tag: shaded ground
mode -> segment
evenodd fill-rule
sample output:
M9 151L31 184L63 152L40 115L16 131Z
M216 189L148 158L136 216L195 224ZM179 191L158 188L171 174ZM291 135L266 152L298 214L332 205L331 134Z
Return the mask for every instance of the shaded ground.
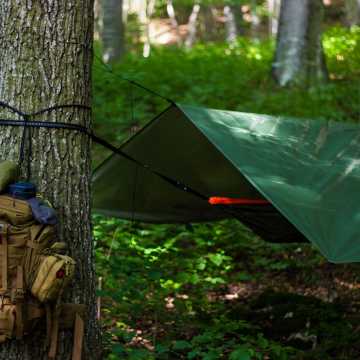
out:
M129 239L129 243L123 242L116 251L116 256L110 255L110 267L119 271L106 274L107 286L113 289L103 297L103 319L112 350L109 359L125 358L134 359L245 359L294 359L298 360L305 359L360 359L360 267L356 265L337 265L328 263L309 245L270 245L257 239L234 223L226 222L211 226L200 225L189 231L172 227L147 227L129 231L142 237ZM122 226L121 235L124 241L129 236ZM237 242L240 233L243 240Z
M251 282L231 285L225 297L235 316L240 314L250 322L259 326L265 337L293 347L300 350L306 350L306 354L299 354L294 358L299 359L360 359L360 295L358 277L354 275L355 268L348 266L338 266L327 264L316 268L313 272L308 274L297 271L288 270L276 273L264 273L261 281Z

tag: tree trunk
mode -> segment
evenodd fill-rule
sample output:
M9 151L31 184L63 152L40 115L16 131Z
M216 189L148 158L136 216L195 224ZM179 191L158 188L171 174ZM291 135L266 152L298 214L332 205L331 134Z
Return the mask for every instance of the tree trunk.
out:
M146 19L146 8L147 0L123 0L124 8L128 14L132 13L137 15L139 19L139 20L142 24Z
M272 36L276 35L278 30L279 15L280 11L280 6L281 0L268 0L269 21L269 35Z
M215 40L216 30L216 25L214 15L214 10L211 5L207 5L202 7L203 26L204 40L207 41L213 41Z
M167 7L166 5L167 13L168 14L171 24L172 28L175 30L177 38L177 43L180 47L182 42L179 29L179 26L176 18L175 11L172 0L167 0Z
M155 7L155 1L157 0L149 0L147 1L146 12L145 33L145 41L143 49L143 55L145 58L150 56L151 48L151 37L150 30L151 18L153 14Z
M81 103L91 105L91 71L93 24L93 0L78 0L74 2L58 0L27 1L1 0L0 8L0 99L9 103L26 112L30 112L57 104ZM90 218L90 141L87 136L68 130L33 128L32 133L31 180L37 185L40 192L51 201L59 216L58 238L68 243L70 255L77 261L75 280L72 285L64 294L64 301L86 304L88 316L85 325L84 359L101 359L99 330L96 320L95 277ZM0 346L0 360L47 360L47 352L44 348L45 328L40 328L37 332L25 337L23 341L11 341ZM22 130L14 127L0 127L0 153L2 159L17 160L19 155L19 146ZM62 110L57 110L33 119L65 122L91 127L90 110L67 108ZM66 360L71 358L72 346L72 332L60 332L57 359ZM0 109L0 118L16 118L11 112Z
M346 19L348 26L352 26L359 25L360 23L360 0L345 0Z
M231 6L227 5L224 7L225 27L226 41L231 44L235 42L238 34L237 26L234 13Z
M324 55L321 40L321 24L323 16L323 6L321 0L304 0L300 2L297 0L283 0L281 7L279 29L275 59L273 66L273 74L277 82L282 86L294 83L305 85L313 84L327 79L327 74Z
M197 23L198 17L200 10L200 5L196 3L193 7L192 12L189 18L188 25L188 34L185 43L186 48L191 48L195 42L197 30Z
M258 39L259 37L260 27L261 21L260 17L258 13L258 5L257 0L251 0L251 35L253 39Z
M102 12L102 33L101 33L103 48L103 58L105 62L110 62L119 61L124 53L124 34L123 11L123 0L101 0Z
M102 28L103 28L102 24L101 7L100 0L94 0L94 39L96 40L100 40L101 38Z

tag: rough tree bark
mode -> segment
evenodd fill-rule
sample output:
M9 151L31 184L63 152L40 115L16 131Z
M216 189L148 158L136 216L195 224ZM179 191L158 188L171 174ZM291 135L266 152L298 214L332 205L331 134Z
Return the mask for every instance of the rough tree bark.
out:
M101 4L102 26L101 32L101 36L103 48L103 60L106 62L112 62L120 60L125 51L124 38L123 8L123 0L102 0L100 4Z
M294 83L306 85L325 80L327 78L327 74L324 54L321 41L321 24L323 16L323 5L321 0L303 0L299 2L298 0L283 0L281 6L279 27L275 59L273 63L273 75L277 82L282 86Z
M35 1L1 0L0 8L0 99L28 112L58 104L77 103L91 105L91 71L93 24L93 0L64 1L60 0L41 0ZM51 201L58 213L60 221L58 233L60 239L68 243L70 253L77 261L76 279L65 295L65 301L87 304L88 316L86 321L85 354L84 359L100 359L100 340L98 326L95 319L96 313L94 261L91 236L90 213L90 141L88 137L72 131L36 128L32 130L31 180L38 186L39 191ZM13 341L0 346L0 360L47 360L47 352L44 348L44 328L21 341ZM19 143L22 131L17 128L0 127L0 153L2 159L17 160L19 153ZM38 120L62 121L91 127L91 115L88 110L68 108L54 111L50 114L41 116ZM57 359L65 360L71 358L72 344L72 332L60 333ZM15 118L10 112L0 109L0 118Z

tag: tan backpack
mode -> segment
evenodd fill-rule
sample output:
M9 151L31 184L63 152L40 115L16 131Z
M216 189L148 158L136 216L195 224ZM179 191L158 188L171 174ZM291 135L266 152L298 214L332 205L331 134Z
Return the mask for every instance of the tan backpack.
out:
M75 267L75 261L63 253L66 247L64 243L55 242L55 231L53 226L38 224L33 218L30 205L26 201L0 194L0 333L0 343L13 338L20 339L29 332L39 323L41 318L46 318L47 330L47 340L49 347L49 358L54 358L56 354L58 330L60 326L60 317L68 320L62 323L62 327L75 326L73 359L80 359L82 339L84 329L83 323L84 309L81 305L67 304L60 303L62 293L73 278Z

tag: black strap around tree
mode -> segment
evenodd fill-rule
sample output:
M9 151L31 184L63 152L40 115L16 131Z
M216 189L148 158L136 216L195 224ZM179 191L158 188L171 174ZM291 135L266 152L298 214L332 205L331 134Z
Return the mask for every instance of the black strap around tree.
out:
M92 109L88 106L80 104L71 104L57 105L39 110L31 113L26 113L3 101L0 101L0 107L8 110L20 116L23 120L3 119L0 120L0 125L5 126L19 126L23 127L23 131L20 144L19 157L19 166L21 166L25 157L25 148L26 136L28 139L28 149L27 170L26 179L30 181L31 173L32 142L32 127L62 128L66 128L83 132L89 132L86 128L80 125L61 123L49 122L45 122L44 127L42 121L31 121L31 118L45 113L64 108L78 108L90 110Z
M132 85L132 86L137 87L145 91L166 101L170 104L174 104L173 100L164 96L158 92L155 91L132 79L122 76L118 74L113 71L111 66L103 61L99 56L94 53L94 58L99 61L99 62L106 71L114 77L115 77L123 81L125 81Z
M29 131L32 128L65 129L79 132L88 136L95 142L132 162L138 166L147 170L172 185L184 191L191 193L201 199L208 201L208 197L177 180L171 178L153 169L148 165L137 160L111 144L104 139L99 137L86 127L81 125L61 122L41 121L30 120L31 117L40 115L45 113L64 108L79 108L87 110L91 110L90 106L79 104L72 104L58 105L47 108L31 113L25 113L18 109L0 100L0 107L8 109L22 117L22 120L6 119L0 119L0 126L5 126L22 127L24 128L20 146L19 164L22 164L24 159L26 134L28 131L29 145L27 177L30 178L31 134ZM171 104L165 111L171 107Z

